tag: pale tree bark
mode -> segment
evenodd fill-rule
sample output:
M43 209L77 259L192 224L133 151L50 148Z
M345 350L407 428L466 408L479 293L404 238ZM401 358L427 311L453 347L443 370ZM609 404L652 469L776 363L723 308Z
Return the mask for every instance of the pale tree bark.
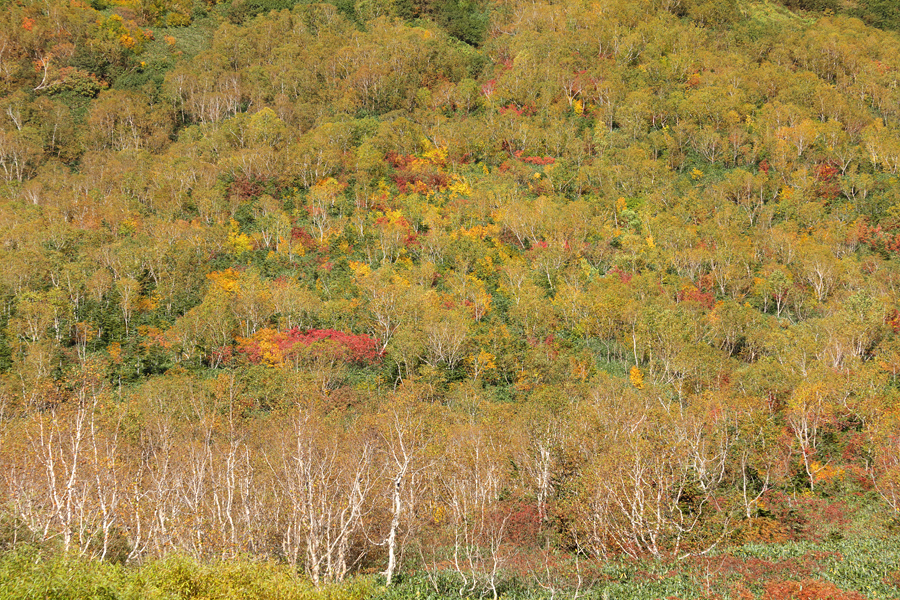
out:
M506 480L504 469L504 450L499 440L491 438L487 432L475 425L467 425L449 439L445 455L446 469L439 475L446 508L449 532L453 540L451 564L461 579L460 595L476 591L480 583L491 590L493 597L497 597L497 585L501 569L507 559L505 543L509 514L498 506L500 490Z
M664 405L661 410L646 404L634 408L619 421L607 423L606 445L600 447L582 472L579 489L584 494L578 506L582 510L580 531L593 551L601 556L619 551L636 558L646 554L660 556L670 552L678 558L709 551L719 541L714 539L706 549L691 548L685 553L682 547L700 523L724 480L724 462L730 443L718 437L701 422ZM727 517L723 534L727 532Z
M374 444L361 436L321 430L319 420L320 416L302 409L294 420L293 448L284 447L279 473L288 507L287 521L282 546L285 554L294 565L302 563L308 575L316 586L344 579L355 560L350 554L351 547L361 533L364 519L370 510L375 477L373 471Z
M387 546L388 558L384 573L387 585L391 585L400 564L406 540L411 531L411 521L414 517L422 489L423 477L434 463L426 458L428 446L433 443L433 434L429 422L438 417L425 404L402 398L395 398L390 409L383 419L387 429L381 433L386 474L389 486L390 508L390 524L386 538L382 543Z

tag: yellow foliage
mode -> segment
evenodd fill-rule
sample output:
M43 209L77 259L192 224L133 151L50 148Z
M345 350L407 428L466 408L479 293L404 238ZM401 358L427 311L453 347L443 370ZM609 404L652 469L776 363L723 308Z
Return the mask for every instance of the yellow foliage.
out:
M368 264L354 261L349 261L349 266L351 270L357 278L363 278L367 276L371 273L371 269Z
M454 199L460 196L470 196L473 192L472 188L465 179L457 175L453 175L450 185L448 187L449 194L451 199Z
M492 257L489 254L478 260L476 264L478 276L479 275L486 278L497 272L497 268Z
M234 293L239 290L238 277L238 273L230 268L223 271L210 272L206 277L213 282L214 285L227 293Z
M572 104L573 112L578 115L582 115L584 111L583 103L579 99L575 99Z
M571 376L581 381L586 381L591 371L591 365L589 360L583 360L573 359L571 362L571 370L570 372Z
M499 225L493 224L487 225L475 225L468 229L462 227L456 232L454 234L475 239L496 238L501 232Z
M384 215L387 219L389 224L396 224L400 223L403 218L403 214L398 210L388 210Z
M478 353L470 356L465 361L470 365L473 376L477 378L482 376L489 371L496 371L496 359L495 355L481 348Z
M120 235L132 235L140 229L140 224L134 217L130 217L125 219L120 223L119 227L119 231Z
M445 521L446 517L446 511L444 507L440 504L434 503L432 506L432 517L435 524L440 525Z
M258 347L260 359L263 364L274 367L281 366L284 362L284 357L278 345L272 340L276 332L272 329L266 328L258 331L249 338L236 338L238 345L250 345L254 344Z
M495 356L491 353L483 349L481 349L478 354L477 359L483 366L486 369L496 369Z
M644 377L642 371L635 365L630 368L629 374L629 379L632 385L637 389L643 389Z
M448 152L446 147L436 147L423 153L423 158L424 158L433 164L442 165L446 163Z
M150 311L154 310L158 307L159 303L159 293L155 293L148 297L143 297L138 300L137 305L137 310L142 311Z
M319 181L312 186L312 192L326 194L328 197L335 196L343 190L345 186L332 177L328 177Z
M109 355L111 361L116 364L120 363L122 360L122 351L121 344L117 342L113 342L107 347L107 351Z
M294 239L287 240L283 237L279 237L278 249L280 252L284 248L289 248L295 256L301 257L305 255L306 250L302 243Z
M810 469L816 482L829 482L836 479L839 480L843 479L844 471L842 468L832 466L827 464L823 464L818 461L813 460L810 464Z
M240 233L239 224L233 219L231 219L231 226L228 237L227 242L228 247L236 254L241 254L253 249L253 244L251 238L247 235L241 232Z
M94 339L99 334L95 332L95 328L93 324L85 322L77 322L75 325L75 336L76 342L84 344Z
M527 392L533 389L540 380L540 373L523 369L517 375L514 384L515 389L520 392Z
M97 20L98 27L105 31L108 40L116 42L120 46L137 54L143 51L144 45L147 40L147 36L143 30L139 28L135 22L130 20L126 22L118 15L114 14L106 18L101 18Z

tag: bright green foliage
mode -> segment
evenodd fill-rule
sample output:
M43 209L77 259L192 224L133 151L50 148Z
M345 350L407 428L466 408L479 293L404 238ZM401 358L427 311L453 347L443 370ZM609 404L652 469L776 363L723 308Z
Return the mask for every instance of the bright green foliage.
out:
M327 598L333 600L361 600L372 596L373 582L363 578L343 585L317 589L293 574L289 568L269 563L246 560L201 564L188 558L175 556L138 567L125 567L55 555L45 556L25 546L18 551L4 554L0 559L0 597L27 600L41 598L72 598L176 600L251 598L262 600L315 600Z

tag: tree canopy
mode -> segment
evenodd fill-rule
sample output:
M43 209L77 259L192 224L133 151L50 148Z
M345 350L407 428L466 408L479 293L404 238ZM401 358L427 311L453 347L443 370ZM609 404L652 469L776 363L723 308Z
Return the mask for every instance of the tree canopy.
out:
M453 567L467 588L495 590L508 557L548 548L592 558L696 555L718 544L852 535L856 515L872 510L886 523L900 513L900 94L900 18L893 2L638 0L581 1L343 0L327 3L285 0L24 1L0 3L0 457L2 510L71 551L126 561L184 551L206 559L248 553L289 561L318 585L363 570ZM819 513L834 505L841 515L821 519Z

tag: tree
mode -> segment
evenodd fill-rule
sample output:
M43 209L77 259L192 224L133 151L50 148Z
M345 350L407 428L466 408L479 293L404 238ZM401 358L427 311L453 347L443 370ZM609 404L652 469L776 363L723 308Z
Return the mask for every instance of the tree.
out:
M877 120L873 125L865 129L863 133L864 146L869 155L872 165L881 169L886 173L897 174L900 170L900 143L898 143L898 131L893 127L885 125Z
M633 557L648 554L658 556L670 551L676 556L705 551L716 544L722 536L707 539L693 536L699 533L709 511L722 510L715 503L716 491L723 481L728 444L725 439L716 440L716 426L708 429L691 415L681 415L662 404L656 406L640 392L631 392L629 402L616 407L609 403L619 401L610 395L595 394L593 407L597 412L592 425L602 426L606 433L574 481L579 500L573 507L578 511L573 515L572 534L582 548L600 556L621 552Z
M799 385L794 391L788 403L786 413L786 419L799 446L801 456L805 473L808 479L811 490L815 490L815 486L819 473L824 466L816 459L817 451L825 429L835 416L832 405L828 398L828 390L822 382L811 382Z
M362 530L364 519L370 510L375 481L373 441L354 427L337 435L333 429L324 427L323 416L310 409L299 409L293 416L294 426L292 438L283 445L281 460L276 475L281 484L287 504L286 520L282 545L285 555L292 564L301 565L316 586L342 580L359 556L353 556L354 548Z
M504 546L510 514L504 512L498 503L500 490L506 479L503 464L503 449L502 440L486 431L484 426L476 424L461 424L450 434L445 451L444 467L436 474L442 509L440 521L449 537L451 555L446 557L461 580L461 592L474 591L484 584L496 599L499 572L507 557Z
M26 179L32 174L38 163L41 156L41 146L37 132L30 128L8 130L0 127L0 169L6 182L16 181L20 182Z
M414 286L388 264L373 271L367 266L361 265L355 270L354 279L361 292L369 301L363 317L371 334L381 340L382 345L381 350L385 351L395 334L404 323L418 321L422 292Z
M137 307L141 291L140 284L133 279L127 277L117 280L115 287L119 297L119 305L125 325L125 335L129 336L129 328L132 316L134 311Z
M877 490L888 506L896 512L900 512L900 451L900 434L898 430L897 414L891 411L881 422L872 423L868 429L868 435L874 452L874 461L869 468L869 472Z
M378 420L382 449L389 504L390 523L383 543L387 546L388 554L387 564L384 572L387 585L391 585L401 563L406 545L411 537L415 535L420 524L416 517L423 502L427 478L435 463L437 437L439 429L435 424L441 417L439 411L416 399L416 383L406 382L401 386L395 399Z
M89 130L88 139L94 147L109 148L116 150L135 149L146 147L155 151L167 145L171 127L165 107L153 106L147 96L139 93L116 90L109 90L101 94L91 107L87 120Z

